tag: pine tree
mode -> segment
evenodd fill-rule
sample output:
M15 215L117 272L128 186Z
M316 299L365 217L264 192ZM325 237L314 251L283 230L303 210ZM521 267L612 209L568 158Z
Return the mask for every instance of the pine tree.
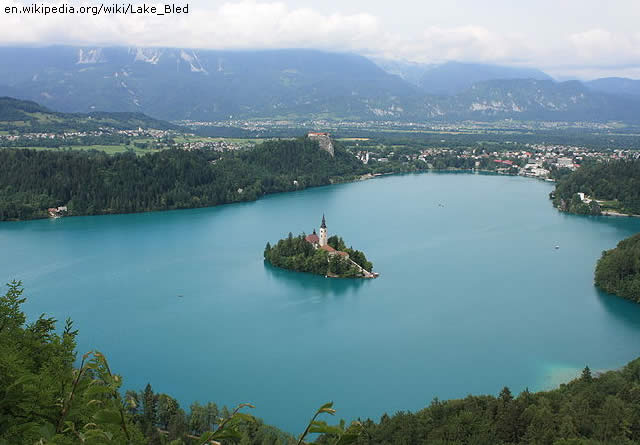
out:
M151 385L147 384L144 391L142 396L143 410L143 417L142 422L143 430L146 434L150 434L155 428L157 421L157 398L152 389Z
M592 382L592 375L589 367L587 365L583 370L581 376L581 380L588 383Z

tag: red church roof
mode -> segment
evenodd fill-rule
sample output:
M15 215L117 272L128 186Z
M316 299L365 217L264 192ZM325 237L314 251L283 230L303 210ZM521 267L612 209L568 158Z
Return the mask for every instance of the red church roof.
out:
M305 238L306 241L310 243L315 244L319 242L319 238L317 234L313 233L314 234L307 235Z

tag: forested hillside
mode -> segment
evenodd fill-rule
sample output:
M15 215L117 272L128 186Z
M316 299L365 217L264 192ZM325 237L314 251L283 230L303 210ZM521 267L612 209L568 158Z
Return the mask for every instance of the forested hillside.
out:
M640 159L634 160L623 160L607 162L599 162L585 163L577 170L558 179L555 191L554 203L558 208L572 212L587 214L592 213L599 214L599 209L594 210L595 203L589 205L585 204L578 198L577 193L584 193L591 198L602 202L596 206L625 213L640 214Z
M134 130L140 128L150 128L162 130L179 129L179 127L170 123L152 118L140 112L106 112L74 113L64 113L53 111L35 102L15 99L10 97L0 97L0 131L10 131L14 133L32 132L53 133L65 131L94 131L103 128L115 128L121 130Z
M601 259L598 262L595 273L595 284L606 292L618 295L638 303L640 303L640 233L619 242L616 248L603 252Z
M128 153L111 156L98 152L57 152L5 149L0 151L0 220L18 220L45 217L47 207L68 206L69 215L93 215L202 207L234 202L254 200L265 194L328 184L337 179L350 179L365 170L360 162L337 146L335 157L320 149L317 143L305 138L294 140L268 141L249 151L231 152L168 150L140 157Z

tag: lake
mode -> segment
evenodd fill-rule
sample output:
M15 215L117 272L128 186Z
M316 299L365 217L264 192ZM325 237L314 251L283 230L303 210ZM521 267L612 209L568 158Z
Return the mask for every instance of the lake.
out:
M618 241L640 231L640 219L575 216L556 212L548 198L553 184L516 177L459 173L429 173L395 176L269 196L258 201L203 209L141 214L69 218L0 224L0 278L23 280L28 300L24 308L31 320L43 312L62 320L70 315L79 331L79 352L98 349L107 355L112 368L124 376L125 389L142 389L149 381L155 390L177 397L185 409L194 400L231 405L250 401L258 407L251 413L297 435L318 406L333 399L340 418L378 418L385 412L421 409L436 396L444 399L484 393L497 394L505 384L515 392L548 388L573 378L587 363L594 371L617 368L640 355L640 306L602 293L593 286L593 270L602 250L614 247ZM264 264L262 254L266 242L318 228L324 212L330 236L335 233L368 255L380 277L374 280L339 280L281 270Z

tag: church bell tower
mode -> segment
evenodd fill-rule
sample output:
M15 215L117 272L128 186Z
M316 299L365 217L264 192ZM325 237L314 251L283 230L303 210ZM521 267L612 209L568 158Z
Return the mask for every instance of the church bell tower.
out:
M327 245L327 230L325 218L324 214L323 213L322 221L319 232L319 245L322 247L326 245Z

